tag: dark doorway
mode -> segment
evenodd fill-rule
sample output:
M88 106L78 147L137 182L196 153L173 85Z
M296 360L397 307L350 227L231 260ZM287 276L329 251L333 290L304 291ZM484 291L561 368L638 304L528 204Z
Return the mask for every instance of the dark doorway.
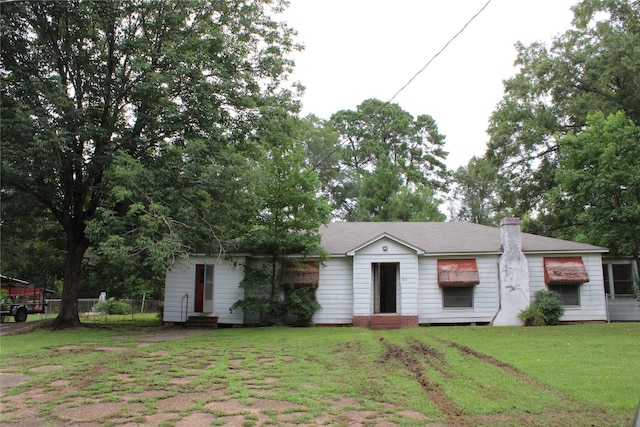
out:
M396 313L397 309L396 290L397 287L398 263L374 263L372 266L373 288L374 294L374 313Z

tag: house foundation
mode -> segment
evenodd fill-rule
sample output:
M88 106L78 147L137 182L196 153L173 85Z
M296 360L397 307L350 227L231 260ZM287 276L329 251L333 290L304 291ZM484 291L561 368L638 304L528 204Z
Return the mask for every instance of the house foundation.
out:
M383 330L407 328L419 326L418 321L418 315L381 314L374 314L376 315L360 316L353 316L353 327L362 327L377 330Z

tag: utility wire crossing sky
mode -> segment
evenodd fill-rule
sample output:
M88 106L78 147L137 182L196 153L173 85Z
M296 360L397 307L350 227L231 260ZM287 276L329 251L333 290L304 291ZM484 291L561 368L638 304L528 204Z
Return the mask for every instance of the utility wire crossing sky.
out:
M412 0L291 0L289 8L279 17L299 32L297 40L306 46L304 50L294 55L296 66L291 81L299 81L307 89L302 99L304 115L312 113L327 120L335 112L346 109L353 110L364 100L370 98L394 102L413 115L428 114L434 118L441 134L446 135L447 165L451 170L464 165L475 155L482 156L486 149L488 120L503 94L503 81L515 75L517 71L513 64L517 54L515 44L519 41L527 45L538 40L550 46L553 37L569 29L573 14L570 9L578 0L459 0L452 2Z

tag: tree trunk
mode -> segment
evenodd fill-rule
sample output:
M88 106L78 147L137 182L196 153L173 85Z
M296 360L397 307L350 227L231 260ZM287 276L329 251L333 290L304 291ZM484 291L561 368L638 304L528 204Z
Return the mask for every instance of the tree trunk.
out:
M64 282L62 295L60 312L54 322L54 327L61 328L66 328L77 327L81 325L78 310L78 297L82 282L82 263L85 252L89 245L89 241L85 236L75 241L69 241L67 255L65 262L64 277Z

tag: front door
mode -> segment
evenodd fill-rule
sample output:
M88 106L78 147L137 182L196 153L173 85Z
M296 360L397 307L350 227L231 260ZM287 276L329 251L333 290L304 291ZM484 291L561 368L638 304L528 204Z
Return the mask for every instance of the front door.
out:
M214 265L197 264L196 267L195 293L194 300L194 312L204 312L208 313L213 312L213 287Z
M397 300L396 296L398 271L399 267L399 263L372 263L372 269L374 304L374 313L397 313Z

